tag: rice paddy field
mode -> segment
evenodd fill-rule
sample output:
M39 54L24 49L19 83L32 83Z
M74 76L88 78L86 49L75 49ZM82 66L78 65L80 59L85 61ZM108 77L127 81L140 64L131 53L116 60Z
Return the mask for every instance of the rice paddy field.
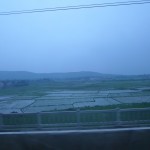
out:
M51 83L52 82L45 82L37 81L27 86L21 87L13 87L4 89L0 89L0 112L5 114L10 113L27 113L42 112L59 111L66 110L87 109L105 109L123 107L131 108L132 107L150 107L150 81L145 80L141 81L105 81L89 82L87 81L83 83L78 81L79 82L73 82L67 81Z

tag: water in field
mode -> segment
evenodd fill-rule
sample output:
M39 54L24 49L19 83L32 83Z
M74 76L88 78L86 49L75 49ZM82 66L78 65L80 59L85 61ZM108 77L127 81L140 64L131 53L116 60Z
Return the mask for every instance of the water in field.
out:
M96 106L103 106L120 104L129 103L135 103L150 102L150 95L139 93L144 89L138 89L136 90L117 90L97 91L49 91L45 92L45 95L40 97L36 96L9 96L11 97L6 96L0 97L0 113L10 113L15 112L19 113L34 112L41 112L57 110L63 110L73 108L87 107L88 105L89 107Z

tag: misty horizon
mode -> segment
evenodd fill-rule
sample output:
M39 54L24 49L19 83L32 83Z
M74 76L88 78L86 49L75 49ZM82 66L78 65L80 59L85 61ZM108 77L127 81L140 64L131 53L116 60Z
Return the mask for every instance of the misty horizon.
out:
M9 70L0 70L0 74L2 72L12 72L13 73L14 72L19 73L23 72L21 73L27 73L42 74L64 74L73 73L71 74L76 73L86 73L84 74L88 73L92 73L106 75L116 75L131 76L146 75L150 75L150 74L117 74L107 73L92 71L80 71L68 72L70 71L66 72L35 72L31 71L17 70L11 70L13 71Z
M47 73L72 72L87 71L98 72L106 74L137 75L146 74L150 74L150 66L149 68L150 61L149 57L150 57L150 14L149 4L144 5L138 5L114 7L100 8L87 9L64 11L16 15L4 16L0 16L1 25L0 26L0 70L21 71L25 71L41 73ZM70 2L69 0L61 1L52 1L46 0L45 2L33 0L29 2L25 1L21 2L18 0L9 1L9 7L7 1L0 2L0 11L19 10L26 10L36 8L56 7L96 3L100 3L98 0L90 1L92 0L87 0ZM111 0L102 0L101 3L112 2Z

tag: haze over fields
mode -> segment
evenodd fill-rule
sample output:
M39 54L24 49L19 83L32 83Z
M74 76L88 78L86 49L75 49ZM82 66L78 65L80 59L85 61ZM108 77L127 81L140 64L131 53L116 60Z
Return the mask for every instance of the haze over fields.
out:
M131 79L137 80L135 79L150 79L150 75L120 75L110 74L106 74L95 72L85 71L77 72L59 73L36 73L24 71L0 71L0 80L28 80L45 79L87 79L93 80L91 79L96 80L96 79L103 80L118 80L122 79L123 80L128 79L132 80Z
M26 72L0 71L0 113L12 113L16 112L20 113L33 112L41 112L59 110L74 110L78 108L85 109L98 109L122 107L150 107L150 75L121 75L103 74L95 72L80 72L58 73L38 73Z
M146 106L147 108L150 104L150 41L150 4L135 5L131 5L112 7L85 9L80 9L76 10L33 13L23 13L16 15L9 13L9 15L3 15L3 12L13 12L27 10L35 10L45 8L49 8L82 5L101 3L115 2L115 0L78 0L74 1L66 0L57 0L53 1L45 0L36 0L24 1L16 0L10 1L6 0L0 2L0 91L0 106L1 112L8 111L5 113L12 112L31 112L46 111L82 107L91 107L107 105L117 107L121 105L129 107L133 104L141 103L140 107Z
M124 6L114 7L99 8L87 9L82 9L66 11L48 12L41 13L0 16L0 71L27 71L40 73L67 72L73 72L86 71L99 72L107 74L126 74L124 75L150 74L150 66L149 68L150 60L150 16L150 4L145 4L141 5ZM115 2L115 0L77 0L73 1L67 0L57 0L53 1L47 0L42 1L38 0L23 1L17 0L9 1L11 0L6 0L4 1L0 1L0 12L46 8L76 5L83 5L95 3L100 3Z

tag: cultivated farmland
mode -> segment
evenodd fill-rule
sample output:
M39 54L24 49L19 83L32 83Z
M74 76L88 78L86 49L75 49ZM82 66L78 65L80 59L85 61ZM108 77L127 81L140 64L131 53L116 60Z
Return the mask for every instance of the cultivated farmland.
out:
M38 83L30 84L30 86L24 87L11 88L5 89L0 91L0 113L18 113L41 112L57 111L64 110L85 109L98 108L113 107L118 108L116 107L124 106L128 107L132 105L134 106L138 104L138 106L145 104L148 106L150 105L150 87L146 85L149 83L145 82L145 86L142 82L142 87L139 80L133 85L132 80L129 85L129 81L110 81L112 82L98 83L100 82L87 84L80 83L76 84L75 83L70 86L70 83L64 84L66 83L56 83L52 85L47 83ZM121 83L123 89L120 89Z

